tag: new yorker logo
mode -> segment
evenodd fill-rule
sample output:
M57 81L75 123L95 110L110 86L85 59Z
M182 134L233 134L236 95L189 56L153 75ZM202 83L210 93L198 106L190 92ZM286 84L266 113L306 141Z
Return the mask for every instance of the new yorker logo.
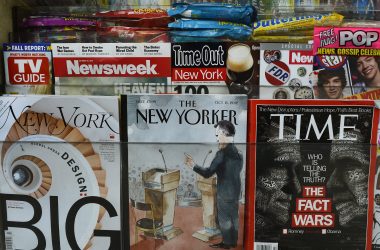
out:
M136 65L132 64L87 64L86 62L82 62L78 60L67 60L66 63L67 69L67 73L70 75L130 75L156 75L158 74L156 70L157 64L151 64L151 60L146 60L145 64L140 64Z
M23 114L25 112L23 119L18 119L16 116L12 106L9 106L5 112L0 115L0 131L7 123L9 119L13 119L26 133L31 135L39 133L39 129L34 128L39 124L43 125L49 128L49 133L52 135L58 135L65 131L66 127L73 125L78 128L100 128L98 129L109 128L113 133L119 134L119 131L111 126L108 120L112 117L112 115L104 112L100 113L83 113L80 107L65 108L63 107L57 107L57 112L45 113L38 113L29 110L32 106L25 106L22 112ZM51 126L50 119L49 115L62 120L64 126L61 128L57 126L49 127Z

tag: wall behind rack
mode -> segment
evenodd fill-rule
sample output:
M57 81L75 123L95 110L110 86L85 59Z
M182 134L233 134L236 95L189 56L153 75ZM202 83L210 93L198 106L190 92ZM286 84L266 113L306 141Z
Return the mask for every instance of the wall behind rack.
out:
M0 24L0 41L1 47L3 42L8 42L12 29L12 7L17 6L24 6L27 4L23 1L19 0L1 0L0 9L0 15L1 19ZM0 73L1 77L0 79L1 83L4 83L5 79L4 80L3 68L4 70L3 63L4 63L2 59L0 61ZM1 232L0 237L0 249L5 249L5 245L3 245L4 241L3 236L4 236ZM3 232L3 226L1 220L0 221L0 231ZM0 87L0 93L2 93L2 89ZM4 84L0 84L0 86L4 86ZM1 53L1 58L3 58L3 56ZM1 214L0 212L0 216L4 216Z
M1 48L4 42L9 42L12 30L12 7L17 6L25 6L29 5L24 1L20 0L0 0L0 15L1 19L0 24L0 44ZM0 79L1 83L4 83L5 80L3 72L4 67L3 64L3 59L1 59L0 62ZM0 84L0 94L2 93L4 84L2 84ZM4 242L1 239L2 235L0 237L0 242ZM3 58L2 51L1 53L1 58ZM0 247L0 249L4 249L2 248Z

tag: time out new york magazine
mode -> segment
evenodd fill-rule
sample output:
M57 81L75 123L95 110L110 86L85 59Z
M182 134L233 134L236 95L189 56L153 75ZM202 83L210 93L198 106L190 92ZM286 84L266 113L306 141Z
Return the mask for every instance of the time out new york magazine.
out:
M120 201L120 168L118 99L114 97L54 96L10 96L0 98L0 169L0 204L2 212L1 218L5 236L6 250L25 249L120 249L121 214Z
M310 101L298 100L293 102L256 100L249 100L249 126L248 173L246 239L247 249L265 249L265 247L277 247L281 249L340 249L346 247L350 249L370 249L371 245L373 206L372 202L376 155L376 146L377 134L378 112L372 101L338 101L318 100Z
M124 173L124 179L129 179L129 201L124 204L129 210L130 249L210 249L210 245L219 248L243 249L245 193L245 167L247 108L247 97L242 95L145 95L134 95L122 96L122 116L123 140L127 140L127 153L128 173Z

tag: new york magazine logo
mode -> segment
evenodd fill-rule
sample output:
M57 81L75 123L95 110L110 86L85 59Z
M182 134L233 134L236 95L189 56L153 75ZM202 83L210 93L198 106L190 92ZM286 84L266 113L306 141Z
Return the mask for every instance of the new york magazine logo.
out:
M8 69L9 81L12 84L49 84L50 80L50 76L49 61L47 57L9 57L7 61L8 65Z

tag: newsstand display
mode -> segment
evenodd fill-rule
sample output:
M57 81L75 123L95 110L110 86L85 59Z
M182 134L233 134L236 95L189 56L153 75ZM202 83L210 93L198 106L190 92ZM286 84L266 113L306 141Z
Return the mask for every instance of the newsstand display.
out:
M368 0L205 1L131 0L8 0L0 7L2 54L0 99L0 249L10 250L23 249L92 249L96 250L141 249L246 249L263 250L380 249L380 152L379 148L380 90L380 1Z

